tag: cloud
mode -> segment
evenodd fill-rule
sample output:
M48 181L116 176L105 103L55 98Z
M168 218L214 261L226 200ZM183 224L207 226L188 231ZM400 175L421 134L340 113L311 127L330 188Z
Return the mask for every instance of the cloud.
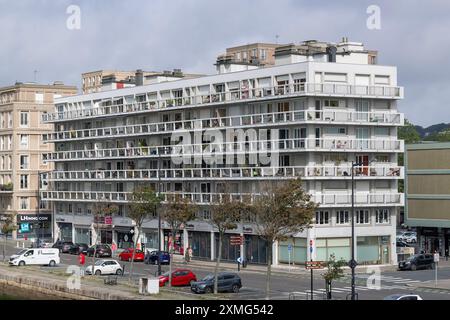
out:
M400 103L400 108L410 120L417 124L428 125L450 118L450 109L446 106L450 84L449 72L450 43L448 39L450 2L442 1L381 0L377 1L351 1L243 0L214 1L208 0L155 0L147 1L93 0L63 1L39 0L0 0L0 38L2 42L0 49L0 85L9 85L17 81L33 81L33 70L38 70L37 81L47 83L57 80L80 86L80 76L82 72L101 69L116 69L131 70L139 68L147 70L162 70L180 68L187 72L212 73L216 56L224 51L226 47L259 41L264 42L274 42L278 34L280 43L298 42L309 39L336 41L347 35L352 40L364 42L367 48L379 50L379 63L398 66L399 84L405 86L406 99ZM71 31L66 28L66 9L71 3L81 7L81 29ZM381 7L381 30L370 30L366 29L367 7L373 3Z

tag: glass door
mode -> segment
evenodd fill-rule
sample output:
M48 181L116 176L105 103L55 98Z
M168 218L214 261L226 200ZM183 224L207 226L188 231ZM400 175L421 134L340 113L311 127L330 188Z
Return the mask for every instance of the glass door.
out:
M356 134L357 144L357 148L360 149L365 150L369 148L369 128L356 128Z
M369 120L369 113L368 115L369 109L369 101L365 100L356 100L356 106L355 104L356 114L356 120L368 122Z

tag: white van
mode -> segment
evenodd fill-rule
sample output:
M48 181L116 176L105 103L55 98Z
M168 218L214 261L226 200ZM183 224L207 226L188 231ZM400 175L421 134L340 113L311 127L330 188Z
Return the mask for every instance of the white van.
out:
M26 249L22 250L16 254L11 256L9 262L10 265L20 266L29 265L43 265L54 266L60 263L59 249L51 248L34 248L30 249Z

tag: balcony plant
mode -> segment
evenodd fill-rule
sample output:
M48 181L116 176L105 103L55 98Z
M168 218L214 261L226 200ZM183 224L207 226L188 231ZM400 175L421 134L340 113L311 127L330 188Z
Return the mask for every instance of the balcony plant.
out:
M13 190L13 186L12 182L7 182L9 183L4 184L4 186L3 186L5 191L11 191Z
M168 99L167 101L166 99L167 107L173 107L174 105L174 100L172 99Z

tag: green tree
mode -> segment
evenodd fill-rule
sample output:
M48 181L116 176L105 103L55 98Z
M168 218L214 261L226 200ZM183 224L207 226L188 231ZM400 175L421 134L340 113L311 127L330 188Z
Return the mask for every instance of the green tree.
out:
M16 215L12 214L7 216L6 217L2 222L1 220L1 231L4 236L3 253L3 262L5 261L6 255L7 236L12 232L16 230L17 226L15 222L15 216Z
M144 186L135 188L131 196L131 200L129 202L129 209L127 214L130 219L135 223L137 231L135 241L133 241L133 252L131 260L129 276L129 282L131 282L134 261L135 259L136 245L139 240L141 234L142 228L143 223L148 219L152 217L156 217L158 208L162 201L162 196L157 194L154 189L148 186Z
M311 223L316 209L318 205L310 200L311 196L304 191L300 179L294 179L289 181L279 182L268 182L262 185L262 189L259 195L255 199L250 209L255 214L257 234L267 241L266 245L268 258L266 280L266 299L270 298L271 265L273 260L272 253L272 247L275 241L283 241L309 227Z
M119 210L118 206L105 201L97 201L93 206L92 212L94 217L94 228L96 232L96 240L94 244L94 250L92 260L92 274L94 274L94 270L95 262L97 254L97 244L101 241L100 232L100 223L104 218L108 216L112 216L118 212Z
M398 131L398 138L405 141L405 144L409 144L421 142L421 138L419 134L413 124L411 123L406 119L405 120L405 124L404 126L399 128Z
M241 213L245 205L239 200L235 198L231 192L231 186L228 184L224 184L221 194L211 207L212 214L209 223L218 230L219 239L218 244L218 249L216 255L216 263L214 271L214 293L217 294L218 290L218 283L217 278L221 260L224 235L226 231L236 229L238 225L237 223L240 219Z
M181 195L175 194L177 195L170 195L167 199L168 203L164 206L163 215L163 219L167 222L170 227L172 236L172 240L171 245L169 249L170 256L169 271L169 287L171 287L172 275L172 265L174 249L174 244L175 238L181 227L186 225L186 223L195 219L195 215L197 211L197 206L191 202L189 198L182 198Z
M344 270L341 268L346 265L347 265L347 263L344 259L336 260L335 254L331 254L329 259L326 263L327 271L321 276L325 279L326 289L327 299L331 299L332 297L332 281L336 280L344 276Z

